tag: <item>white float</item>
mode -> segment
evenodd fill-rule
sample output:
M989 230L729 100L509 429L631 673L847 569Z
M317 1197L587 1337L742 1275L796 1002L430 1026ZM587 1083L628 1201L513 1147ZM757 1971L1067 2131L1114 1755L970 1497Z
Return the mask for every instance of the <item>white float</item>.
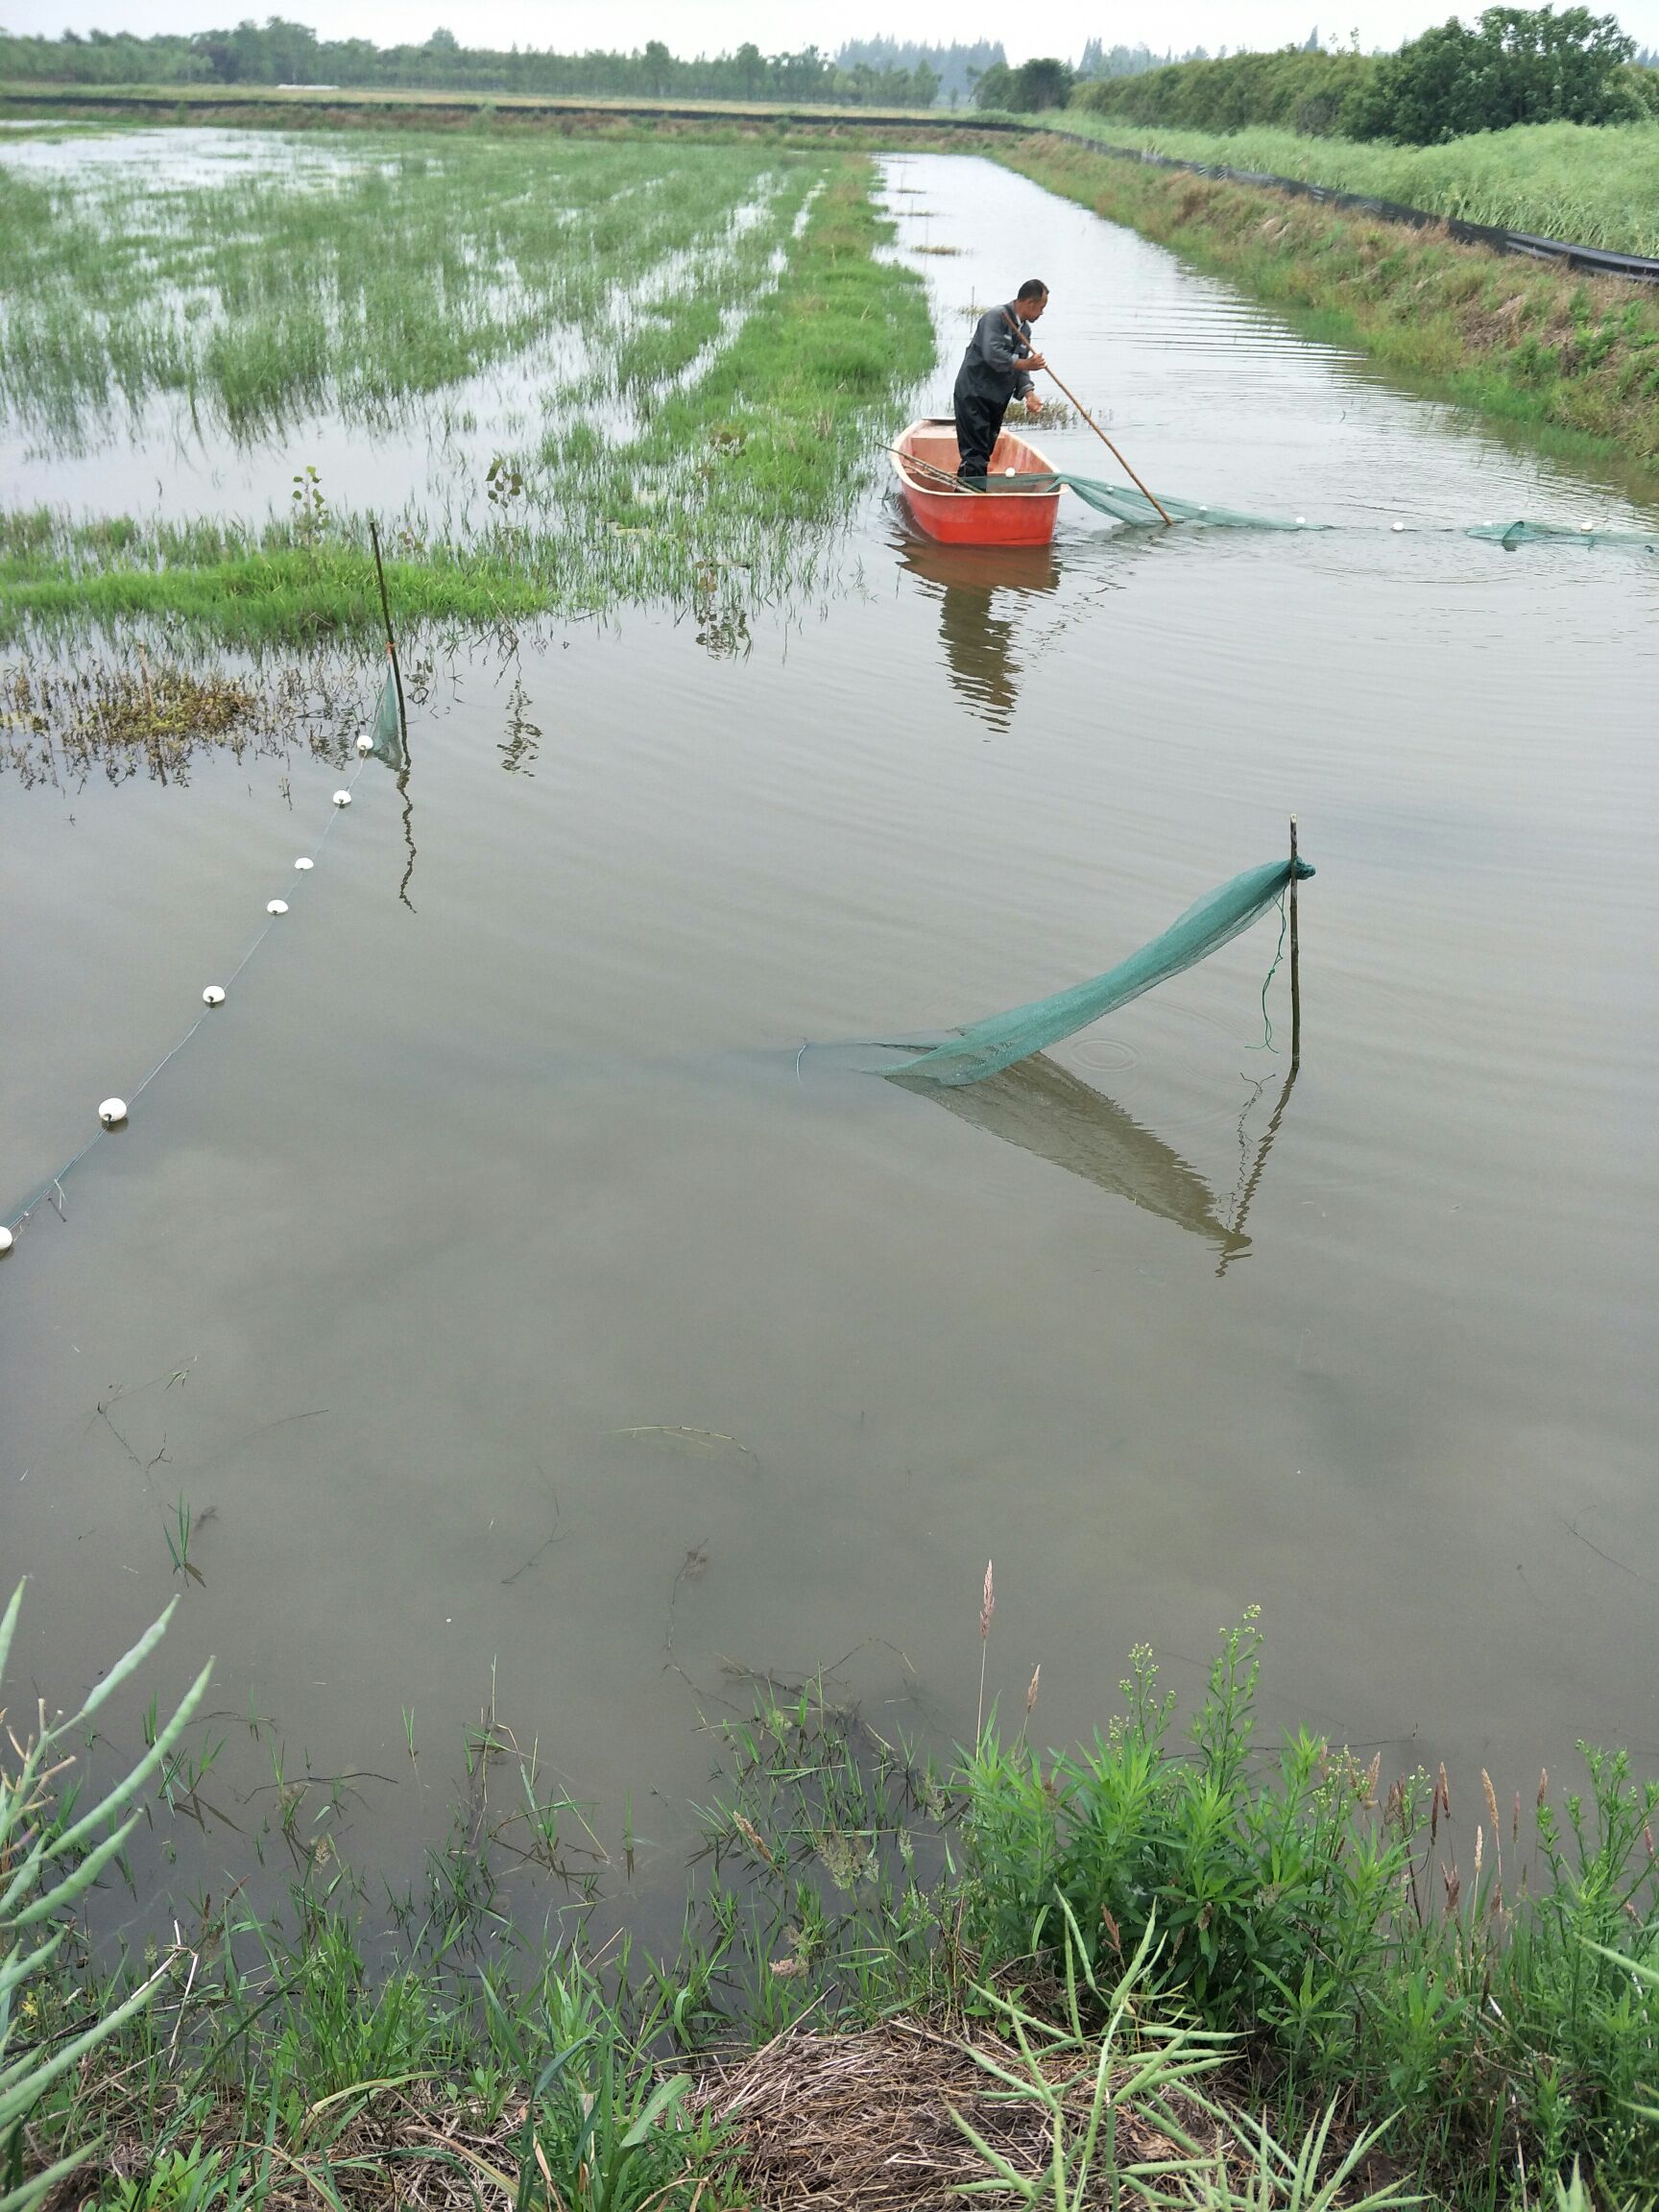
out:
M0 1257L9 1253L14 1241L12 1232L8 1228L0 1225Z
M289 910L287 902L279 899L274 899L268 902L266 912L273 916L278 916L284 914Z
M225 990L221 987L214 985L204 988L202 995L204 1004L210 1007L216 1007L224 1002L226 996Z
M359 755L367 756L373 751L373 738L366 733L359 735L356 741L356 750Z
M343 789L335 792L332 796L332 803L337 807L346 807L351 803L351 795L349 790Z
M125 1101L118 1097L110 1097L102 1102L97 1111L101 1122L107 1128L112 1128L124 1122L127 1118L128 1109Z
M1580 527L1581 531L1585 533L1590 533L1594 531L1595 525L1593 519L1586 519L1581 522Z
M295 865L296 870L303 872L311 870L314 865L312 859L305 857L296 858Z
M1402 521L1397 521L1393 523L1392 528L1395 533L1404 533L1406 526Z

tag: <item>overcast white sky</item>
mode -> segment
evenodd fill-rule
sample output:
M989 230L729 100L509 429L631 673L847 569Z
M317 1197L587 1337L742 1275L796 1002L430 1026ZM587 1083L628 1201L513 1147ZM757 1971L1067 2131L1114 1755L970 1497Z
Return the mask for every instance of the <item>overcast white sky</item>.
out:
M1311 27L1344 37L1357 26L1363 46L1392 45L1453 13L1478 14L1479 0L1458 9L1452 0L1044 0L1019 9L999 0L609 0L601 7L592 0L0 0L0 25L12 32L201 30L275 12L312 25L323 36L365 36L384 44L422 39L441 22L469 45L628 48L659 36L680 55L720 51L751 38L768 53L813 44L831 51L849 36L883 35L923 39L1001 37L1013 60L1054 52L1074 60L1089 37L1156 47L1270 47L1305 38ZM1615 0L1613 12L1640 44L1659 48L1659 0Z

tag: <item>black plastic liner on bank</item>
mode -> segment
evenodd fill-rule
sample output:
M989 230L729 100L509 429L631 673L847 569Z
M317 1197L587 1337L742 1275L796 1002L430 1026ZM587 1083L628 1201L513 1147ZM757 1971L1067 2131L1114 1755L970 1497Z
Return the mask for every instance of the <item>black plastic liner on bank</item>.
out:
M1659 259L1620 253L1466 221L1371 197L1347 193L1295 179L1168 156L1067 132L1068 137L1117 157L1251 186L1269 188L1348 211L1358 212L1417 228L1444 228L1455 239L1503 252L1563 263L1575 269L1631 280L1659 284Z

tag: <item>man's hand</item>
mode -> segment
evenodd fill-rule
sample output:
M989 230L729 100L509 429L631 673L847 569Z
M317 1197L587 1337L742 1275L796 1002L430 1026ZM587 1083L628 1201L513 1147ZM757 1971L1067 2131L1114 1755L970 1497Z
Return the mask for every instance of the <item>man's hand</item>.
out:
M1026 395L1024 403L1028 415L1035 417L1040 415L1042 410L1042 401L1038 394L1034 391Z
M1046 369L1046 359L1040 352L1029 351L1021 359L1020 366L1028 372Z

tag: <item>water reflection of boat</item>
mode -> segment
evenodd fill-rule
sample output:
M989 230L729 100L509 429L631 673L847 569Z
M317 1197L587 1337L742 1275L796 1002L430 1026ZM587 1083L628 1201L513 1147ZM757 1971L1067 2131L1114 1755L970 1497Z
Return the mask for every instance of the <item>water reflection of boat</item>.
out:
M1224 1261L1248 1248L1250 1238L1227 1223L1208 1184L1180 1155L1113 1101L1043 1054L1037 1054L976 1083L952 1088L897 1073L888 1079L986 1132L1080 1176L1214 1243Z
M1061 567L1049 545L999 549L944 545L911 537L901 547L902 565L921 580L926 595L937 599L940 613L940 636L952 685L974 711L998 730L1010 727L1023 665L1018 648L1020 602L1055 591L1061 580Z

